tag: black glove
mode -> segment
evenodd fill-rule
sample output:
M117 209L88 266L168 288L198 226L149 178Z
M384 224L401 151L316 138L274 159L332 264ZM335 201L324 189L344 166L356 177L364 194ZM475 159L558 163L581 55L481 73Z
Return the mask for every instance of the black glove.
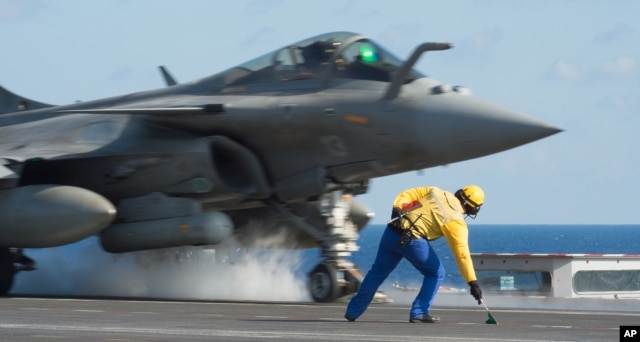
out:
M402 227L402 223L400 218L402 214L401 210L397 208L393 208L392 211L391 219L397 219L391 223L396 229L403 229Z
M392 210L391 219L393 219L402 215L402 210L394 207Z
M482 296L482 291L477 281L472 281L467 284L470 286L470 292L473 297L477 300L479 305L483 302L481 302Z

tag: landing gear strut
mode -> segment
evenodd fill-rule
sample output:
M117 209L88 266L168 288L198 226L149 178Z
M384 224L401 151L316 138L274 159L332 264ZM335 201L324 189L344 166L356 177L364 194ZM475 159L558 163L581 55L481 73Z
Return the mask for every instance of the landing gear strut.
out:
M351 253L360 250L357 245L358 231L356 226L349 217L350 209L350 195L346 195L339 191L332 191L322 196L320 203L320 213L325 218L328 229L321 238L322 255L326 260L318 265L310 272L310 292L313 299L317 302L331 302L340 297L356 292L361 284L363 277L358 267L346 259Z
M16 248L0 248L0 296L4 296L9 292L13 284L13 281L16 273L20 271L29 271L35 269L35 262L30 258L24 255L22 249Z
M346 259L353 252L360 249L357 245L358 233L358 228L351 218L351 195L345 193L341 190L331 189L320 197L318 209L321 217L320 222L308 220L305 216L298 214L286 204L273 201L267 202L268 206L297 227L315 239L320 246L324 261L318 264L309 274L310 294L315 302L332 302L341 297L356 292L361 284L363 277L358 267Z

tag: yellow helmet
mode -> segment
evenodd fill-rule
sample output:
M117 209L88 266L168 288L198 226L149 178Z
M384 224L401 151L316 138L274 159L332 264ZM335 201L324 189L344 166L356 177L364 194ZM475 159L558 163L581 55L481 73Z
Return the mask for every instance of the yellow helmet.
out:
M462 188L462 192L466 200L474 207L478 207L482 205L484 201L484 193L482 189L478 186L474 185L469 185Z
M467 185L455 193L456 197L461 201L461 203L465 209L465 213L474 218L477 214L479 212L480 208L484 202L484 193L482 189L478 186L474 185Z

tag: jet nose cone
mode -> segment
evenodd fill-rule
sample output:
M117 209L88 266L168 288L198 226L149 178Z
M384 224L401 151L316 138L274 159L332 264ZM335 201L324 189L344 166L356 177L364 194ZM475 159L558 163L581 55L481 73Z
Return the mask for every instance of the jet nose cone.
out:
M491 145L497 149L504 150L522 145L563 131L558 128L541 121L512 110L489 103L477 100L473 100L468 104L473 108L469 108L470 121L468 125L461 127L461 130L472 140L487 147Z
M563 131L562 129L556 127L540 121L531 120L530 122L522 121L511 124L511 128L514 132L513 141L516 145L514 147L547 137Z
M519 146L557 133L562 130L546 123L509 109L468 96L448 96L429 100L427 104L433 114L425 116L427 122L423 127L431 128L428 140L431 147L447 149L449 153L440 155L443 161L447 163L479 157L495 153ZM430 148L431 153L439 154L436 149Z

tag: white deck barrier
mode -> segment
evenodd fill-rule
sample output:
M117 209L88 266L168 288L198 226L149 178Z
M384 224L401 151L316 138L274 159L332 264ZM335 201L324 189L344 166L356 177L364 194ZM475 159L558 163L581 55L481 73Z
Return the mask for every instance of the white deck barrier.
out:
M575 297L612 298L640 298L640 254L549 254L473 253L472 258L478 279L483 289L491 293L500 294L511 294L534 295L569 298Z

